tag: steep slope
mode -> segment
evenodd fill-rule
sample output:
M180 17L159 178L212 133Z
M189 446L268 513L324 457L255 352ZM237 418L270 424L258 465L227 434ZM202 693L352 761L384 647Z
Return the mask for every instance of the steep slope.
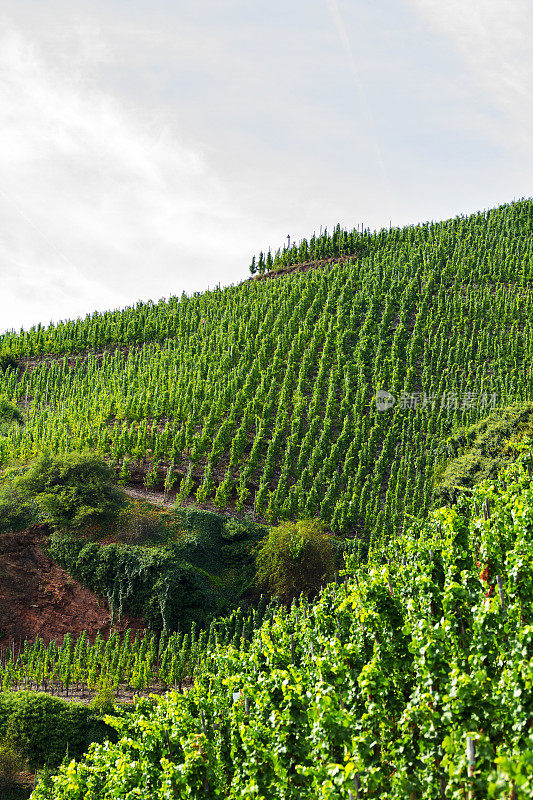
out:
M321 516L337 531L375 541L392 536L413 515L424 515L431 504L433 475L445 438L459 426L472 424L494 407L533 398L533 202L523 201L469 217L375 233L364 231L320 246L319 257L349 256L322 268L164 301L1 337L0 350L21 359L21 368L3 372L0 391L27 409L27 423L0 434L0 463L30 457L46 446L54 451L97 447L116 464L127 483L132 468L144 470L146 484L176 489L182 502L212 502L220 508L246 509L269 521L300 515ZM385 395L379 408L374 400L378 389L391 393L395 402Z
M37 528L30 531L0 536L0 648L10 641L33 640L39 637L47 644L51 639L60 640L68 632L74 635L81 634L85 629L91 639L99 632L106 637L112 628L109 608L97 596L71 577L68 573L51 560L43 547L47 537L47 531ZM143 621L126 614L114 627L121 629L143 630L145 626Z

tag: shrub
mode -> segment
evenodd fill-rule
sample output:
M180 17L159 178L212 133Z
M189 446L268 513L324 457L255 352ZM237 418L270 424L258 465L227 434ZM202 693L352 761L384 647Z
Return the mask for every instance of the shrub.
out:
M125 544L102 545L64 532L56 533L49 538L49 555L80 581L98 594L107 597L113 611L120 615L124 609L141 616L153 627L173 630L187 628L193 621L202 625L215 614L237 603L249 590L255 576L255 555L257 544L266 531L264 527L247 522L226 519L220 533L203 530L177 530L176 514L169 515L154 509L152 514L142 506L142 515L153 522L154 531L160 531L165 545L154 544L150 547ZM119 537L124 540L131 516L128 510L119 514ZM176 541L169 541L171 535L180 533Z
M85 585L95 592L108 598L113 611L120 613L126 607L131 613L141 616L154 628L174 630L189 627L193 621L202 625L217 606L216 599L210 587L210 575L184 561L182 548L177 544L169 544L162 547L148 547L112 544L101 545L64 534L55 534L49 540L49 550L50 556Z
M267 529L263 526L250 521L242 521L235 518L228 518L224 524L221 534L223 539L229 542L262 537L267 533Z
M339 564L340 556L339 540L326 532L325 527L320 520L302 520L295 522L287 521L272 529L264 541L257 554L256 562L257 566L256 581L258 589L288 604L301 593L310 598L317 594L321 585L332 577Z
M35 504L39 522L46 523L58 528L79 528L87 524L112 522L126 501L125 494L114 485L114 473L99 455L87 452L52 456L47 453L42 453L24 474L14 479L9 490L13 490L19 494L20 498Z
M227 517L223 515L208 511L194 508L184 507L178 505L173 508L175 513L179 518L181 523L185 528L196 531L214 535L220 535Z
M153 544L162 544L170 539L171 535L169 522L171 517L169 512L143 501L135 500L128 502L118 515L115 536L116 540L130 545Z
M88 707L100 715L109 714L113 711L116 700L116 691L109 683L105 682L99 686L93 700L90 702Z
M5 350L0 353L0 371L5 371L8 369L15 369L18 367L18 363L12 354L9 351Z
M19 759L27 760L32 768L46 764L53 766L59 765L67 752L73 757L79 757L88 747L92 741L102 741L113 736L113 732L92 710L81 704L67 702L43 693L24 692L0 693L0 740L9 752L18 754Z
M5 482L0 488L0 532L22 530L39 521L38 511L35 503L24 495L19 489L9 482Z
M24 424L24 417L21 410L13 403L8 400L4 397L0 397L0 423L4 423L8 424L15 423L22 425Z

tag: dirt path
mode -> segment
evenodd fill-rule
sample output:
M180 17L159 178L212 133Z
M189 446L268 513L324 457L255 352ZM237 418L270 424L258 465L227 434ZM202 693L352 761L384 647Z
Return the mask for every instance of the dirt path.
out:
M175 502L175 498L171 495L161 492L150 491L138 488L128 488L123 491L131 498L145 501L157 506L168 509L172 508Z
M244 283L254 281L277 279L286 275L297 272L306 272L312 270L328 267L338 263L345 262L351 259L356 260L361 254L356 254L325 258L311 261L301 262L297 264L273 271L260 274L256 274L247 279Z

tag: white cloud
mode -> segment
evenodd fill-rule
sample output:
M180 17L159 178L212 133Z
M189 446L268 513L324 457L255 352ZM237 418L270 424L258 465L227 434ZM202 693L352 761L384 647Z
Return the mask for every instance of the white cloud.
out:
M500 118L492 118L487 133L496 136L502 145L519 144L530 155L533 138L533 107L531 103L533 96L533 52L530 47L533 34L533 10L526 0L446 0L410 0L432 26L449 37L460 54L474 83L491 101Z
M230 223L237 217L226 191L198 150L180 143L175 116L165 112L147 114L98 87L86 47L73 59L72 43L52 56L41 51L27 36L10 29L0 37L0 219L0 330L45 319L88 312L97 307L116 306L143 296L160 296L217 283L244 245ZM95 57L107 56L104 44ZM67 71L65 63L65 52L71 60ZM94 29L89 40L99 39ZM203 260L204 268L199 275L198 266Z

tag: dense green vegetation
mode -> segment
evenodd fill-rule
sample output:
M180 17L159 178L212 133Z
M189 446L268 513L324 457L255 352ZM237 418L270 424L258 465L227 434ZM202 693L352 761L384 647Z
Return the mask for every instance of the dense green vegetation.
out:
M112 612L117 612L119 617L125 609L141 617L152 627L175 630L181 626L188 628L193 621L204 625L210 615L220 609L222 603L211 586L209 573L193 566L184 560L183 547L178 544L159 547L131 546L119 544L101 545L68 535L51 537L48 551L54 560L85 585L108 599Z
M125 494L115 486L115 474L98 454L88 452L82 453L71 452L53 456L45 450L26 468L13 469L4 476L0 488L0 510L4 512L0 521L0 531L19 528L24 524L47 524L55 528L77 529L95 524L112 524L120 510L126 505Z
M3 427L8 426L13 423L17 423L21 426L24 422L24 418L22 413L18 407L13 403L9 401L4 397L0 397L0 423Z
M375 797L391 800L446 798L530 798L533 790L533 746L531 723L533 716L533 486L523 465L511 465L499 480L477 486L457 507L432 511L428 521L401 535L392 551L375 552L368 565L357 565L353 556L346 585L330 583L314 606L303 599L288 610L282 607L257 630L230 646L211 640L197 663L194 686L184 694L172 692L159 700L140 700L135 713L114 723L120 736L119 743L93 746L81 762L62 766L50 789L36 788L34 800L80 800L87 797L234 798L255 797L276 800Z
M523 201L482 213L445 222L359 234L358 255L325 268L158 302L1 337L0 352L10 352L21 365L0 374L3 395L25 408L26 424L0 435L0 463L31 458L47 447L52 453L87 448L102 451L127 483L133 469L141 469L147 484L177 489L181 501L213 502L220 508L245 509L270 522L299 517L320 517L336 532L357 534L375 543L390 538L413 516L423 516L431 506L434 466L443 456L443 441L459 427L474 423L496 406L532 399L533 218L531 201ZM397 400L389 410L378 410L374 398L378 390L388 390Z
M83 704L67 702L44 693L26 692L1 692L0 697L0 744L9 748L31 767L44 766L59 766L67 753L72 757L79 758L92 742L117 739L113 729L104 723L95 712Z
M26 643L19 655L4 653L0 673L4 689L46 688L67 693L72 686L111 695L121 687L175 689L162 699L142 700L134 714L115 720L120 741L93 747L81 763L62 766L53 788L38 787L36 800L117 797L262 798L276 800L352 798L524 798L532 796L533 519L532 464L507 466L533 429L533 201L525 200L476 215L401 229L333 231L254 260L252 272L307 265L282 277L166 300L0 337L0 468L4 468L0 498L0 524L6 529L40 516L64 531L49 543L56 560L109 600L115 613L130 606L162 632L133 640L113 634L109 642ZM155 513L128 530L132 507L118 504L108 518L119 543L101 546L69 531L94 522L62 482L61 465L73 450L100 454L106 460L106 483L139 484L177 495L173 522ZM253 590L254 549L262 537L255 590L277 595L282 603L265 611L243 606L226 619L213 620ZM345 584L336 574L338 547L325 529L350 540ZM34 465L54 479L27 487ZM246 516L246 521L230 520L204 507ZM264 522L278 525L265 538Z
M192 622L204 625L215 616L236 606L251 590L255 579L255 553L260 540L266 535L266 528L249 520L245 521L190 507L161 510L147 503L130 500L115 484L115 474L99 455L88 453L69 453L53 456L45 452L28 466L8 470L4 475L0 491L0 531L19 530L34 524L43 523L55 530L47 545L49 555L79 581L109 601L113 618L125 610L142 617L151 628L169 630L188 629ZM102 536L111 536L115 541L110 544L100 544Z
M124 610L143 618L152 629L169 631L188 630L193 622L204 627L217 615L225 614L256 591L256 551L267 530L262 525L192 508L161 511L135 501L122 510L114 525L107 528L118 540L110 544L102 544L94 537L62 531L51 536L47 548L49 555L84 585L108 600L113 618L120 617ZM336 548L340 555L341 543L337 543Z
M263 541L257 553L257 571L256 582L259 589L287 604L301 595L310 598L316 596L324 584L332 579L342 562L341 556L344 550L344 544L327 533L321 521L301 520L296 522L285 522L271 529Z
M499 409L477 423L454 433L446 442L447 461L435 486L436 502L452 502L457 498L459 488L471 487L482 480L496 477L502 467L514 461L521 442L533 434L533 402L526 402Z
M18 366L15 358L11 355L9 351L4 349L2 353L0 353L0 371L4 371L9 368L14 369Z

